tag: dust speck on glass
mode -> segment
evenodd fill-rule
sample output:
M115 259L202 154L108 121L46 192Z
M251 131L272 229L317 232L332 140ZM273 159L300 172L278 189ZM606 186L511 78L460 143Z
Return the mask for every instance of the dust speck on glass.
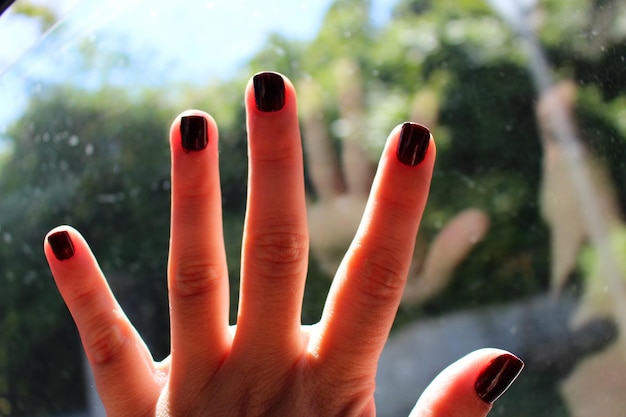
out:
M56 290L41 251L41 239L50 228L64 222L84 230L118 298L157 356L169 351L165 266L168 241L170 181L167 129L174 116L188 107L210 112L219 123L224 222L231 281L237 282L247 172L242 91L251 74L267 69L285 74L296 84L305 150L326 139L334 152L312 162L305 151L311 245L310 269L302 321L316 323L333 274L355 231L384 141L392 127L409 120L428 127L437 143L438 159L411 271L392 334L379 364L376 399L379 417L406 415L431 378L448 364L476 348L490 346L512 350L526 361L526 372L494 408L493 415L575 417L622 415L626 407L626 222L626 3L620 0L294 0L220 2L192 0L183 7L169 1L16 0L0 17L0 234L0 416L102 416L73 323ZM322 170L333 173L339 188L331 193L313 174ZM370 155L370 164L351 164L350 152ZM337 197L346 203L347 212L332 211Z

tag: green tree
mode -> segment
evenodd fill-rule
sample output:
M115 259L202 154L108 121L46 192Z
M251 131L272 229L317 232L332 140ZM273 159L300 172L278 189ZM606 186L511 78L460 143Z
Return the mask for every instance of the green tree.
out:
M169 157L167 141L167 127L174 113L152 94L137 98L128 98L122 90L104 89L94 94L66 87L51 86L32 100L24 116L9 130L13 151L0 176L0 234L4 237L0 247L0 262L3 266L0 302L3 336L3 348L7 350L4 378L8 380L7 395L14 407L14 415L75 407L81 398L78 344L73 327L51 278L41 252L41 241L47 230L61 223L71 224L83 231L131 317L144 318L137 326L143 329L158 356L167 352L167 331L165 275L169 218ZM139 315L140 311L152 311L150 317ZM25 362L35 363L39 366L27 366Z

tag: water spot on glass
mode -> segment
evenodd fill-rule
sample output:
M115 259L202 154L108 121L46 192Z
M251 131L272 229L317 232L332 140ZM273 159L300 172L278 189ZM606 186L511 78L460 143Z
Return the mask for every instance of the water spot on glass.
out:
M331 129L334 135L341 138L348 136L352 132L353 128L351 124L348 120L344 119L337 119L331 124Z
M461 178L466 185L470 188L475 188L476 184L476 183L473 179L468 176L464 175L462 175Z
M2 238L4 242L4 243L8 244L12 243L13 238L11 234L7 232L5 232L2 234Z
M23 245L22 243L21 249L24 254L29 255L33 253L32 246L25 243Z
M470 235L468 241L473 244L477 243L479 239L477 235Z
M71 135L68 140L68 142L70 146L76 146L79 144L80 140L78 136L76 135Z
M50 132L45 132L42 136L42 141L45 142L49 142L51 137L49 133Z
M69 169L69 165L66 160L62 160L59 164L59 168L63 171L67 171Z
M510 334L513 335L517 334L518 333L518 329L517 326L512 326L509 330Z
M344 33L344 37L346 38L350 38L352 35L353 34L349 31L345 31Z
M24 284L29 285L30 285L37 281L37 279L38 275L36 271L32 270L30 270L23 276L23 280Z
M49 167L47 163L46 164L45 162L40 164L40 171L43 172L47 172Z
M85 147L85 153L87 156L91 156L94 152L94 146L91 144L87 144Z
M96 198L99 203L106 204L114 204L124 200L126 196L124 192L120 192L116 193L105 193L99 194Z
M171 186L171 184L169 180L164 180L162 184L162 189L168 191L166 190L170 190Z

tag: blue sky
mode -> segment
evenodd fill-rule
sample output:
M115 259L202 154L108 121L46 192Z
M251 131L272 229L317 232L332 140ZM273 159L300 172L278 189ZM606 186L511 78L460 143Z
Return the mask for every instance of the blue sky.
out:
M115 33L129 43L129 47L154 55L153 59L165 61L172 64L169 69L183 77L196 77L217 74L224 76L262 46L268 32L279 32L294 38L309 39L317 32L321 21L332 0L189 0L182 2L167 0L30 0L31 2L43 4L55 10L63 18L57 28L52 28L51 33L58 33L60 28L70 33L68 43L101 32ZM6 66L17 61L31 49L41 46L41 37L36 22L13 14L9 12L0 18L0 39L10 39L14 42L3 43L0 49L0 75ZM373 0L373 15L378 24L385 21L395 0Z
M0 47L0 136L10 119L17 117L29 97L24 91L27 80L53 78L68 77L63 68L67 66L80 41L89 40L97 50L117 50L120 42L128 50L150 63L140 82L170 82L201 83L214 78L227 78L263 45L268 33L277 32L297 39L310 39L316 34L325 13L333 0L189 0L177 2L169 0L30 0L30 2L45 5L53 9L62 20L46 34L42 34L37 22L14 14L10 10L0 17L0 37L3 41ZM372 0L374 22L381 24L388 18L389 12L396 0Z

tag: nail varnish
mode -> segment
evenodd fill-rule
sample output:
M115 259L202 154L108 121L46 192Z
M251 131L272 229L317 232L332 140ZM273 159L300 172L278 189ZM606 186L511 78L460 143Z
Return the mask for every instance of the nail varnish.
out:
M205 148L208 144L207 121L204 116L196 115L192 115L190 116L185 116L181 117L180 126L181 142L184 150L190 152L199 151Z
M61 261L69 259L73 256L75 252L73 244L69 235L66 231L61 231L50 234L47 239L50 246L56 258Z
M416 166L422 162L426 154L430 140L430 133L429 129L419 124L406 122L402 125L396 154L398 159L402 164L413 167Z
M258 74L253 77L253 81L255 100L257 109L264 112L273 112L281 110L285 104L285 86L283 78L279 74L271 72L264 72Z
M492 361L479 375L475 383L475 389L477 396L490 405L497 400L510 386L522 371L524 364L519 358L511 354L503 354Z

